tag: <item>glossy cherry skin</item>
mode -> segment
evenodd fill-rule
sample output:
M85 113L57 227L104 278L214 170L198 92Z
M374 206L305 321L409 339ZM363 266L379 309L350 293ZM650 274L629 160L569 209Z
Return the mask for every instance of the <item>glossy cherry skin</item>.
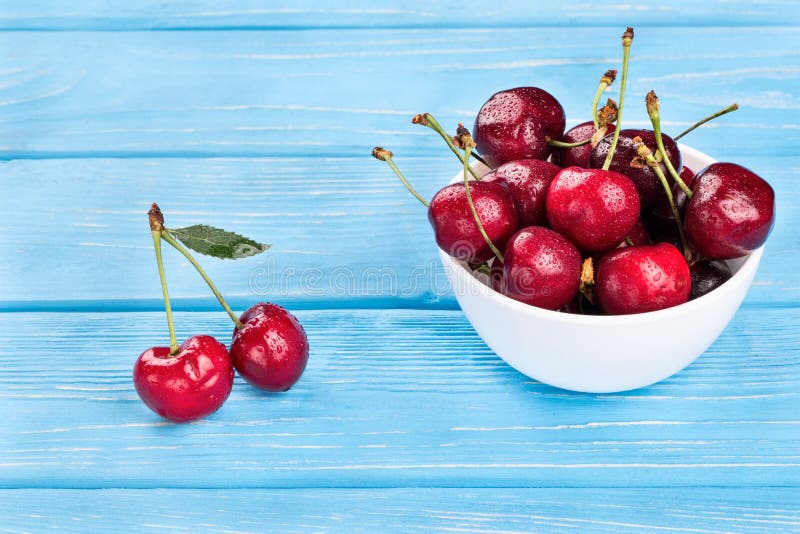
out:
M279 305L268 303L259 303L248 309L240 318L244 328L234 330L230 353L236 370L250 384L271 392L287 391L299 380L307 365L309 353L309 344L303 327L293 315Z
M480 263L493 257L493 253L481 234L470 209L463 183L455 183L442 188L431 200L428 212L429 222L433 228L438 246L456 259L472 263ZM470 193L476 210L486 233L497 248L502 250L507 240L518 229L518 216L510 192L498 183L470 181Z
M688 264L679 250L671 244L659 243L655 245L628 247L612 251L603 256L597 265L595 281L595 292L598 302L605 313L615 315L640 313L664 309L684 303L688 300L691 287L691 278Z
M512 197L518 216L519 227L544 225L547 221L545 207L546 196L550 183L557 173L561 170L558 166L546 161L533 159L506 162L489 174L483 177L483 182L496 182L506 186Z
M556 164L563 168L574 166L588 168L591 153L593 148L590 143L576 147L564 148L553 148L552 161ZM579 142L592 137L596 132L593 121L587 121L576 126L567 131L560 140L569 143ZM613 132L615 126L613 124L602 127L605 135Z
M690 300L700 297L712 291L720 286L732 277L731 271L724 263L715 261L700 261L690 267L691 279L692 285L690 295Z
M200 335L188 338L180 347L177 355L171 356L169 347L152 347L141 354L135 364L133 371L133 379L136 391L147 406L160 416L174 422L187 422L199 419L209 415L221 407L231 392L234 376L233 366L226 347L211 336Z
M774 224L774 191L766 181L751 171L735 163L713 163L698 173L693 182L693 196L687 205L684 225L686 236L702 256L709 259L730 259L747 255L765 242Z
M598 252L616 247L630 232L639 218L640 206L636 187L630 179L620 173L598 169L585 169L577 167L570 167L561 171L552 181L549 188L546 203L547 216L552 228L566 237L580 249L591 252Z
M496 93L481 107L474 124L473 135L478 151L490 167L495 168L504 163L515 160L532 158L545 160L552 151L546 139L560 139L563 135L566 121L563 106L548 92L536 87L518 87Z
M648 211L644 214L647 228L656 241L664 241L678 244L680 240L676 223L668 198L664 195L658 199L652 209ZM682 189L675 183L671 188L673 197L682 220L686 210L687 198ZM685 184L691 189L695 174L692 170L684 166L680 175Z
M658 152L654 132L650 130L642 130L626 129L621 130L617 146L609 169L626 175L633 181L639 193L642 208L647 208L653 205L662 197L666 197L663 186L658 177L652 169L646 165L640 167L632 167L631 163L637 156L633 139L638 136L651 151L654 155ZM591 152L589 164L590 168L602 168L609 150L613 137L613 133L604 137ZM680 173L682 160L681 155L675 142L668 136L662 134L664 146L675 169ZM669 173L663 162L660 166L669 181Z
M546 228L533 226L521 229L510 238L505 250L505 260L503 268L505 294L514 299L541 308L556 310L564 306L572 300L579 288L582 258L578 250L566 239L558 233Z

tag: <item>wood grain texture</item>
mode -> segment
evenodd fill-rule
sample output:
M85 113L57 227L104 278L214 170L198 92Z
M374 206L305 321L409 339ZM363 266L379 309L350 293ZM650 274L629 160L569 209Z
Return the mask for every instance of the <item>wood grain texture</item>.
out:
M538 85L558 96L572 124L586 120L600 73L620 66L620 26L576 29L572 38L565 41L561 28L465 30L374 30L273 32L203 31L157 32L0 32L0 158L159 156L251 156L366 155L375 144L391 147L399 158L445 154L441 142L421 127L409 124L410 117L419 112L434 112L449 130L460 120L470 126L478 109L494 91L521 85ZM653 89L661 96L664 132L673 133L735 100L743 109L692 135L689 143L720 158L793 155L800 140L797 63L800 35L796 28L721 28L644 28L637 35L633 53L625 122L629 126L649 126L643 102L646 91Z
M606 0L589 4L396 2L261 2L256 0L0 1L0 336L0 532L77 531L381 531L800 532L800 288L798 235L800 87L800 8L792 0L675 0L647 6ZM600 72L619 65L619 33L627 23L637 27L625 119L627 126L648 126L641 101L650 88L661 96L664 129L669 134L734 100L743 108L687 138L689 144L722 160L736 161L765 176L778 191L778 220L750 297L720 340L689 369L653 387L620 395L576 395L545 386L514 372L479 341L446 288L424 212L369 151L376 143L388 146L420 190L430 197L456 170L435 135L408 123L414 112L433 111L448 128L469 123L492 92L517 85L539 85L558 95L572 124L584 120ZM266 297L293 308L309 333L312 359L302 381L286 395L263 395L237 378L232 396L218 414L189 426L167 424L143 407L131 385L131 368L139 352L167 338L144 211L158 200L172 225L215 224L276 245L268 254L236 263L204 258L203 263L238 310ZM180 336L208 332L227 342L231 325L186 263L168 250L167 269Z
M713 347L687 370L664 382L636 392L616 395L572 394L531 381L507 366L480 341L460 312L381 310L338 310L298 312L310 338L311 360L303 378L288 394L264 395L237 379L231 397L221 410L206 420L187 425L166 424L138 400L129 377L134 360L147 347L167 341L162 313L4 314L0 336L0 398L5 411L0 423L0 483L5 488L122 488L479 487L787 486L800 484L800 334L794 329L800 310L744 309ZM229 340L229 320L221 313L178 313L178 337L201 332Z
M10 193L0 197L4 231L0 232L0 253L10 261L0 262L0 310L54 309L59 310L160 310L163 306L145 214L152 201L159 202L173 228L202 222L222 227L274 245L272 249L256 257L233 262L206 257L200 260L237 309L243 310L261 297L276 300L292 307L392 307L457 308L443 272L425 211L384 164L365 156L357 158L249 158L16 160L0 165ZM748 302L796 305L800 294L800 275L795 267L800 259L800 242L795 228L800 222L800 167L793 166L788 158L747 158L745 164L769 179L777 190L778 218ZM171 293L180 309L217 310L217 304L193 269L178 253L168 248L164 254ZM398 163L429 199L458 169L453 157L398 159Z
M346 2L316 2L309 0L296 0L292 2L267 2L256 0L240 0L234 3L222 0L187 0L167 2L149 0L132 3L119 1L85 0L65 3L54 0L40 0L21 3L10 0L3 0L0 4L0 29L43 29L54 30L99 29L105 30L215 28L303 29L324 27L329 28L419 27L564 26L599 25L621 21L625 24L648 26L722 25L797 24L800 20L796 4L789 0L762 0L754 4L744 0L710 0L700 3L689 0L672 0L655 5L624 3L608 0L570 3L526 2L508 2L492 5L472 0L457 4L416 0L400 2L372 2L365 0L350 0Z
M635 490L629 489L446 489L418 488L411 489L319 490L147 490L0 490L0 511L3 517L2 532L20 532L56 529L60 532L201 532L249 533L266 531L293 532L486 532L511 534L537 532L630 533L653 532L714 533L747 532L772 533L797 531L800 524L800 495L791 488L763 488L740 490L725 488Z

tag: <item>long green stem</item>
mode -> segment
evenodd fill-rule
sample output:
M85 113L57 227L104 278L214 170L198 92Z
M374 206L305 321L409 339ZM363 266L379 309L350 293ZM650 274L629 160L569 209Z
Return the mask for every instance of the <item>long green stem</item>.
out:
M416 116L412 119L412 123L417 124L421 124L430 128L440 135L450 149L459 159L463 164L470 159L468 158L464 158L459 149L455 144L452 139L444 130L435 118L429 113L424 113ZM482 179L473 168L468 166L470 172L475 179L480 181ZM480 159L481 162L485 164L484 160Z
M658 165L652 167L664 187L673 215L675 219L685 259L689 262L691 261L691 254L684 234L682 221L669 185L665 175Z
M616 70L609 70L602 76L593 99L592 108L592 117L595 129L596 130L600 129L600 124L598 114L598 106L600 98L605 91L613 82L616 76Z
M691 190L686 184L675 169L669 157L664 145L661 130L659 104L656 94L651 90L646 97L646 108L653 127L656 142L661 158L673 179L683 191L686 195L688 199L691 199L693 194Z
M678 140L695 129L712 120L718 117L723 115L738 110L738 104L734 103L717 112L712 114L705 118L697 122L690 127L673 138L676 142Z
M500 261L502 264L504 261L504 257L489 237L484 228L476 209L470 192L468 171L469 167L468 163L472 147L468 144L465 148L464 167L463 172L464 184L468 203L474 219L482 236L487 244L495 255Z
M628 27L622 37L623 54L622 75L620 84L619 103L617 115L616 127L610 147L602 168L604 170L608 170L611 164L616 148L621 130L623 109L627 78L630 53L630 49L633 41L633 28Z
M592 104L592 117L595 129L595 130L599 129L599 122L597 108L600 99L607 86L601 83L598 87L597 91L594 97Z
M407 180L397 166L396 166L391 157L388 157L385 161L395 173L405 186L423 205L427 207L429 206L429 202L416 191Z
M590 143L592 139L590 137L581 141L573 142L565 142L556 140L548 139L547 142L548 145L558 148L570 148L582 146Z
M219 291L205 272L189 251L180 244L175 238L171 236L168 230L164 227L162 234L163 239L181 253L195 268L211 290L217 299L234 323L237 329L241 329L243 325L224 299Z
M163 263L161 245L162 231L156 230L151 230L155 251L158 269L164 301L169 331L170 341L170 355L178 354L179 348L174 327L170 300L168 292Z
M425 207L429 207L429 202L422 197L406 179L402 173L393 161L393 153L389 150L385 149L382 147L374 147L372 151L372 156L378 160L386 162L395 173L410 193L418 199Z
M664 189L676 223L683 251L684 256L687 262L691 262L691 253L683 231L683 223L669 184L659 164L653 156L649 148L645 145L640 137L633 138L635 148L637 151L637 155L644 160L645 164L651 167L659 179Z

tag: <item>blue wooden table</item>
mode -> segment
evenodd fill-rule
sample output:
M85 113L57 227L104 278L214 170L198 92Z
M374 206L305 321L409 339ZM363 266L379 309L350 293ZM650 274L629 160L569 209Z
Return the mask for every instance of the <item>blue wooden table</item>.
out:
M125 2L1 0L0 5L0 252L0 531L154 531L557 531L800 532L800 155L800 8L795 1L675 1L643 6L608 1L588 3L376 2L357 0L337 3L188 0ZM430 196L458 169L435 135L408 122L415 112L434 112L444 124L470 123L481 103L494 91L518 85L538 85L558 95L572 124L584 119L600 72L619 65L619 34L626 24L636 26L626 123L645 127L643 96L651 88L661 97L665 131L675 133L716 108L737 100L743 109L692 134L686 142L720 159L736 161L767 177L778 193L778 220L753 288L730 327L699 361L666 382L618 396L573 394L537 383L508 368L475 335L446 286L425 214L385 167L368 157L372 145L387 145L424 195ZM161 421L138 400L131 381L132 362L147 347L168 342L146 213L151 202L159 201L173 227L207 222L274 244L269 253L236 263L205 258L203 263L238 311L267 298L294 310L311 338L311 359L303 379L288 394L264 395L237 379L230 400L204 421L178 426ZM227 341L232 327L185 260L167 250L166 265L180 337L206 332Z

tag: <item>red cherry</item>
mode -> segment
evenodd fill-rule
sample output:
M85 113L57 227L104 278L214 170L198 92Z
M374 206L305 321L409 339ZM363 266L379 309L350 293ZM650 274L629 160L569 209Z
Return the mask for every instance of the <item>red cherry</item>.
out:
M163 418L176 422L187 422L202 418L214 412L225 402L231 391L234 377L233 366L226 347L211 336L201 335L188 338L180 347L178 353L171 357L169 347L152 347L141 354L134 365L133 376L135 388L140 397L148 407Z
M463 182L443 187L431 200L428 212L428 218L433 229L438 246L456 259L473 263L480 263L493 257L493 253L481 234L468 203ZM484 230L496 247L502 250L507 240L518 227L517 213L510 193L499 183L471 181L470 186L470 193Z
M669 243L659 243L655 245L629 247L612 251L603 256L597 266L595 282L595 294L600 305L606 314L630 314L648 312L671 307L687 302L691 287L689 266L680 251Z
M507 187L512 197L517 212L520 227L531 226L540 226L546 224L546 217L545 204L548 187L553 178L561 170L558 166L546 161L534 159L526 159L508 162L500 166L491 173L483 177L483 182L497 182Z
M553 148L552 162L563 168L574 166L588 168L590 157L592 150L592 145L589 143L578 147L558 148ZM578 125L567 131L560 140L567 143L575 143L592 137L596 131L593 121L588 121ZM613 133L615 126L612 124L603 127L604 135Z
M273 392L286 391L296 383L304 371L308 360L309 348L308 341L303 327L293 315L279 305L268 303L258 303L243 313L240 319L244 328L234 330L230 354L236 369L245 380L254 386Z
M732 163L713 163L698 173L693 184L693 196L687 206L684 224L686 235L701 255L710 259L730 259L747 255L765 242L774 224L774 191L768 183L750 170Z
M640 137L642 141L655 155L658 151L654 131L648 130L622 129L620 133L618 143L609 169L626 175L633 181L639 194L642 208L647 208L653 205L662 197L666 200L663 186L652 168L645 165L632 167L631 162L637 159L637 152L633 138ZM591 152L589 167L594 168L602 168L611 145L613 133L604 137ZM662 134L663 142L670 160L676 170L680 171L682 162L680 153L676 144L669 136ZM670 176L663 162L660 166L665 175Z
M556 310L564 306L572 300L579 289L581 265L581 255L573 245L558 233L546 228L533 226L520 230L511 237L505 249L504 278L505 294L513 299L545 309Z
M688 186L692 183L695 177L696 173L688 167L684 166L679 174L684 183Z
M560 139L564 133L565 123L565 115L562 105L549 93L537 87L519 87L495 93L482 107L476 118L473 130L473 135L478 151L490 167L494 168L509 161L532 158L545 160L552 151L546 139Z
M546 202L547 217L553 229L559 232L583 250L594 252L608 250L618 245L631 231L639 217L640 206L636 188L631 180L620 173L598 169L584 169L577 167L570 167L559 172L550 184Z

